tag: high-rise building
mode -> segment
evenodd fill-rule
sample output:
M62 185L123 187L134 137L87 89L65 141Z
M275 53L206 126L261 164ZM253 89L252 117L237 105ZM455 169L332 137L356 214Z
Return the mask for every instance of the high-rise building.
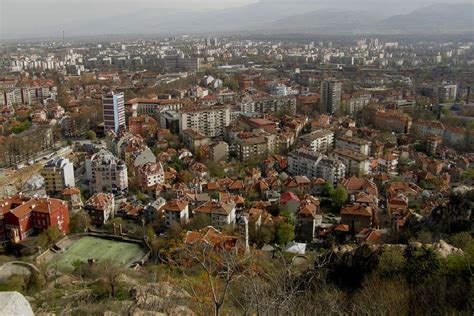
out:
M103 107L104 127L105 131L112 130L116 133L121 129L126 128L125 107L124 95L123 92L119 93L109 92L103 97L102 102Z
M45 166L41 172L41 174L44 178L46 191L49 193L56 193L60 192L69 187L74 187L75 185L74 170L72 162L65 158L60 158L51 159Z
M332 80L324 80L321 84L321 93L320 110L322 113L333 114L339 110L341 102L342 86L340 82Z

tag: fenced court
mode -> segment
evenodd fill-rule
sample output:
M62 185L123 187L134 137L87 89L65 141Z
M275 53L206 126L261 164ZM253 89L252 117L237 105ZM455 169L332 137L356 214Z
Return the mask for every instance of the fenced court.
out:
M115 263L123 266L127 266L133 262L142 258L145 253L143 248L138 244L101 238L89 236L86 236L74 241L63 253L57 254L49 261L48 265L51 267L56 267L61 270L73 270L73 263L77 261L86 262L90 259L94 259L98 261L109 260Z

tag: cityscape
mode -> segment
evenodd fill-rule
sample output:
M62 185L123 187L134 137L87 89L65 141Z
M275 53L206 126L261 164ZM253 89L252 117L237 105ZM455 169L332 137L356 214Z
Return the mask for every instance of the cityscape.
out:
M297 1L293 4L279 0L217 2L204 0L198 11L193 1L106 1L87 17L71 16L74 7L80 15L86 2L48 0L51 12L17 27L19 10L37 5L28 0L4 1L0 26L0 315L324 315L328 314L401 315L472 315L474 308L474 93L474 5L468 2L440 4L426 0L409 2L383 1ZM48 14L65 11L54 26ZM153 8L163 7L161 20ZM105 5L115 5L101 17Z

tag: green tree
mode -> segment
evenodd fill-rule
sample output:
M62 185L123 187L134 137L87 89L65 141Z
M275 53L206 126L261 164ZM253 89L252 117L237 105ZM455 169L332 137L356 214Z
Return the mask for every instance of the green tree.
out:
M221 164L216 163L212 163L210 164L209 165L209 173L211 178L218 178L216 179L224 178L226 174L224 168Z
M438 271L441 265L438 253L434 249L423 246L424 247L416 248L412 247L407 250L406 257L407 259L405 267L405 272L407 280L410 284L419 284L426 280Z
M293 240L295 236L294 226L290 224L281 222L277 225L276 232L276 242L281 245L286 245L288 242Z
M238 81L233 78L229 77L227 78L225 78L223 85L228 88L234 91L236 91L240 88L239 87Z
M396 247L385 247L379 259L377 267L377 273L382 277L392 277L396 275L400 274L404 271L406 260L402 251L402 250Z
M335 205L338 209L345 205L348 199L348 194L345 188L341 185L340 185L335 189L334 190L330 196L332 200L333 200Z

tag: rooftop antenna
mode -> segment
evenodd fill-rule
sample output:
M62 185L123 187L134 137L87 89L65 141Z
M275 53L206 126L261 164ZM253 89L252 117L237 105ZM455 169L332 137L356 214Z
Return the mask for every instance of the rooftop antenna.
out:
M63 29L62 34L63 46L65 43L65 33Z

